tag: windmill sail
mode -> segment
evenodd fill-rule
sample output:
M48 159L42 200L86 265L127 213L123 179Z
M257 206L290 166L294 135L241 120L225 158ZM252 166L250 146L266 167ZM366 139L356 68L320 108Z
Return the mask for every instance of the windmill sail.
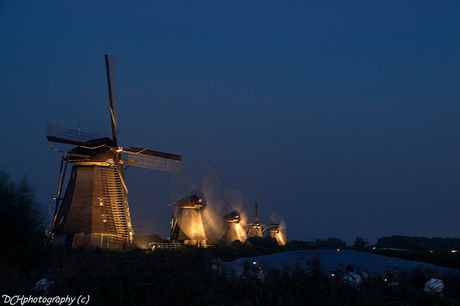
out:
M100 136L95 134L84 132L77 130L71 129L64 127L48 122L46 122L46 136L49 141L68 144L79 145L83 145L88 144L87 141L94 139L102 138Z
M162 171L175 172L181 172L181 156L172 154L134 147L130 147L129 149L123 149L123 152L128 154L127 159L128 163L134 166Z
M118 59L105 55L106 68L108 85L108 89L110 106L110 110L112 130L112 138L116 146L117 142L118 120L116 104L116 73L117 69Z

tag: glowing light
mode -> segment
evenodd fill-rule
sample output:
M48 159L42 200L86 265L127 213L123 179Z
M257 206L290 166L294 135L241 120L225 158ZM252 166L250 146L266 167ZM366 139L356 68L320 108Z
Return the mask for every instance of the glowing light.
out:
M199 210L191 209L188 208L186 209L181 208L178 213L177 220L179 225L185 234L192 240L207 240L207 239L203 225L202 215Z
M337 252L340 252L340 248L337 248Z
M449 251L452 253L457 253L458 251L459 250L454 250L456 249Z

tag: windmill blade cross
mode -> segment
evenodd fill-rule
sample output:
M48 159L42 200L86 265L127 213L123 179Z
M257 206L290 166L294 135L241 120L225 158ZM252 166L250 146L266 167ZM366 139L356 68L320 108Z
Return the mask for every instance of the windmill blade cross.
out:
M131 165L144 168L157 170L171 172L181 172L182 168L181 163L181 156L173 154L155 151L135 147L131 147L128 149L123 149L122 153L127 153L127 162Z

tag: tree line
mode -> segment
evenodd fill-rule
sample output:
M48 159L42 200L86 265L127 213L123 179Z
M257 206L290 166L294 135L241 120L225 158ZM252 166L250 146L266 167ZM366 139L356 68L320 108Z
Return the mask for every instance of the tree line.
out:
M402 236L394 235L396 236L384 237L378 239L375 245L376 248L390 248L410 250L419 251L445 251L460 250L460 238L447 238L435 237L437 238L420 237Z

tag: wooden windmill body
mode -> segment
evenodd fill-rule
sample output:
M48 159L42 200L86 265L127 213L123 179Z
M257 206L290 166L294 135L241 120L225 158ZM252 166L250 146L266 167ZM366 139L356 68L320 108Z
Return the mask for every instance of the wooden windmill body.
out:
M196 195L191 195L180 200L172 204L172 212L171 229L170 240L176 242L192 245L205 245L207 241L205 230L203 224L202 214L207 206L206 201Z
M108 248L121 248L132 243L134 232L132 227L128 199L128 190L123 173L130 165L146 168L174 172L181 172L181 156L134 147L127 149L117 146L117 126L113 87L114 71L116 60L105 55L109 92L110 109L112 128L112 138L101 138L95 135L61 127L47 122L47 137L49 141L67 144L76 145L61 160L61 166L55 211L51 229L54 244L76 247L80 246ZM69 162L73 165L64 196L60 198Z

